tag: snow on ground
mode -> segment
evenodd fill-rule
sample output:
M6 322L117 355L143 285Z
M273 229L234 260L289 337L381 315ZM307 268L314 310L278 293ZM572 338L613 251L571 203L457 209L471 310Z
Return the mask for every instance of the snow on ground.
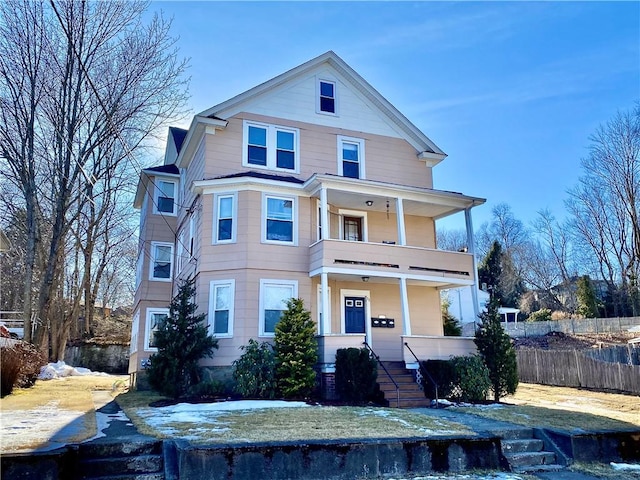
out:
M613 470L620 471L636 471L640 472L640 464L635 464L617 463L611 462L610 464L613 469Z
M454 474L432 475L413 477L411 479L405 478L391 478L388 480L522 480L526 477L517 474L505 472L495 472L497 473L479 474Z
M230 411L250 411L258 409L310 407L305 402L292 402L272 400L242 400L236 401L198 404L181 403L174 405L155 408L143 408L137 409L137 413L148 425L164 435L175 435L178 431L171 426L178 423L193 423L195 427L190 430L191 435L180 437L189 440L197 440L213 432L223 432L228 430L227 424L219 417Z
M69 366L63 361L59 361L54 363L50 363L42 367L38 379L45 380L53 379L70 376L80 376L91 375L108 376L109 374L98 372L93 372L86 368Z
M0 451L7 452L30 450L37 445L43 445L38 450L48 450L62 446L65 443L52 442L52 433L56 432L74 434L74 428L81 428L78 423L86 412L62 410L58 408L59 401L50 401L45 406L30 410L20 410L0 411L0 424L2 435L0 435Z

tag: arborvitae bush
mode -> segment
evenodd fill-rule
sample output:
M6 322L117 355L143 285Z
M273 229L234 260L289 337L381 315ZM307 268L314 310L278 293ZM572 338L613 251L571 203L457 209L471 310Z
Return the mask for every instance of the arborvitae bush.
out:
M233 374L236 384L235 388L237 392L244 397L251 398L260 398L271 399L275 397L277 392L275 355L273 351L272 345L267 342L259 343L251 338L248 344L240 347L244 352L241 357L233 362Z
M148 370L149 383L155 389L165 395L177 398L188 393L191 386L200 382L200 369L198 364L201 359L212 355L214 349L218 348L217 340L209 335L204 320L205 314L195 315L197 307L193 300L195 293L194 279L187 279L180 286L177 294L171 301L168 317L159 323L155 338L158 352L150 357L151 365Z
M360 403L376 399L377 377L377 363L366 348L345 348L347 349L337 349L335 367L335 384L336 392L341 399L349 402Z
M279 392L286 398L305 398L311 396L316 388L316 373L314 368L318 360L318 346L316 338L316 325L311 319L310 312L304 309L303 300L291 298L287 303L287 307L275 328L274 349L276 360L276 375Z
M515 349L510 338L501 325L501 320L496 300L491 300L487 306L487 310L480 315L481 322L477 331L475 341L478 351L489 371L489 376L494 397L494 401L498 402L501 396L515 393L518 385L517 359Z
M551 321L552 319L552 313L550 309L543 308L543 309L538 310L531 313L527 319L527 321L531 322L538 321Z

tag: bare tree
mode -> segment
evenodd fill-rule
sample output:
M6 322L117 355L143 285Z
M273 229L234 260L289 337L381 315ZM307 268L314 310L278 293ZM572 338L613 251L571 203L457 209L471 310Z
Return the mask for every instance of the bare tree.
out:
M142 151L157 128L181 112L186 99L185 62L179 60L169 33L170 23L157 15L146 25L141 19L148 3L117 0L106 2L51 1L47 4L12 0L0 4L0 102L2 118L0 125L0 155L8 168L2 170L7 179L18 187L25 205L28 237L25 258L25 327L32 307L31 291L38 291L36 310L43 324L36 330L35 341L44 351L49 349L49 334L54 341L51 358L61 358L71 322L78 313L80 301L76 298L63 300L66 269L73 251L82 252L82 262L71 262L80 286L73 295L84 294L86 307L93 304L100 281L100 264L93 256L98 238L105 239L105 214L114 208L109 199L113 190L123 186L109 179L123 176L122 167L133 160L133 152ZM33 271L37 249L45 250L42 277L33 289Z
M613 299L613 315L622 315L629 313L636 315L640 312L638 301L638 279L640 269L640 105L631 111L619 113L605 125L601 126L591 138L589 156L582 161L583 174L577 186L570 191L567 206L572 216L571 224L576 236L576 242L588 249L601 276L607 283Z

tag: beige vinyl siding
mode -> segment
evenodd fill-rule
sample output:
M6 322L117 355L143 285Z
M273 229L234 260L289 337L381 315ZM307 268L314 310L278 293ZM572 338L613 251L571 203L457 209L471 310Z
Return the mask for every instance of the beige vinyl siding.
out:
M305 180L315 173L325 173L338 174L337 135L365 139L365 163L367 179L412 186L432 188L431 168L426 167L424 161L417 159L417 152L404 140L397 138L310 124L248 113L242 113L230 119L226 129L212 134L205 134L207 157L206 167L201 178L209 179L242 171L243 137L243 120L250 120L275 125L298 128L300 136L299 142L300 178Z

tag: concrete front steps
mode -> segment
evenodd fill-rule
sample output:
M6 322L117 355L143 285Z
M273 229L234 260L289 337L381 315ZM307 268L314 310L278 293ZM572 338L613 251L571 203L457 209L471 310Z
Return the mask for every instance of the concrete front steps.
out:
M96 442L80 444L78 450L78 464L77 479L82 480L165 480L162 441L150 440L124 440L111 443L104 443Z
M407 408L411 408L430 407L430 402L425 396L420 386L416 382L412 371L406 369L404 362L401 361L397 362L382 362L389 373L391 378L379 364L378 367L378 377L377 382L387 401L390 407ZM399 403L398 396L393 380L399 385Z
M501 444L503 455L507 460L513 472L520 473L527 473L547 471L557 471L566 468L558 463L555 453L544 450L544 441L534 437L533 429L529 428L523 428L521 429L511 429L495 432L501 439Z

